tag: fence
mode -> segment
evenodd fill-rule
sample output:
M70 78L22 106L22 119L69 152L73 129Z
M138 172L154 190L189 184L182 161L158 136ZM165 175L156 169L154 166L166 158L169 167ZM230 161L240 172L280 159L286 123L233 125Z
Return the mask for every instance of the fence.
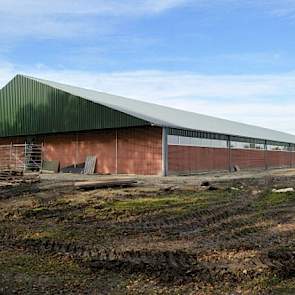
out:
M0 170L12 170L33 171L37 171L41 170L42 166L42 145L34 144L13 144L9 145L0 145Z

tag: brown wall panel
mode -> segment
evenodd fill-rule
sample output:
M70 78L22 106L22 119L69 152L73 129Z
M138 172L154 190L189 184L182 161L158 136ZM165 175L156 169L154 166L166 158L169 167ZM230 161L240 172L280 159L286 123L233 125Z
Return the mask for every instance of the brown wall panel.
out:
M88 155L97 155L97 161L96 172L105 174L110 173L153 175L158 175L162 173L162 129L155 127L140 127L136 128L112 129L107 130L93 131L82 133L60 134L39 136L35 139L35 143L44 143L44 158L48 160L56 160L60 161L62 167L64 167L84 162ZM228 149L220 148L209 148L186 146L168 145L168 169L170 174L185 173L191 173L205 171L220 171L229 169L229 153ZM265 168L267 163L267 168L275 168L295 166L295 152L267 151L253 150L231 149L231 165L237 165L242 169ZM0 138L0 145L15 144L21 144L25 142L25 138L18 137L12 138Z
M0 145L8 145L12 143L13 144L24 144L25 142L25 138L23 137L11 137L7 138L0 138Z
M77 162L81 163L85 162L86 157L94 154L97 158L96 172L105 174L110 173L116 173L116 133L113 129L108 131L100 131L82 134L77 137L78 143L77 158Z
M292 167L295 167L295 152L293 152L291 153Z
M11 140L7 138L0 138L0 145L7 145L11 144Z
M240 167L239 168L243 169L260 168L265 168L265 151L255 150L254 150L253 150L231 149L231 164L232 166L236 165Z
M170 174L185 173L191 173L200 171L229 170L229 153L227 149L213 148L206 148L175 145L169 145L168 150L168 168ZM295 166L295 153L275 151L253 150L231 149L230 156L232 166L236 165L240 167L240 169L264 169L267 167L271 168L290 167L291 165Z
M227 149L219 148L208 148L187 146L169 145L168 150L168 169L170 174L179 173L190 173L202 171L208 171L213 170L217 171L228 170L229 168L228 160L229 154Z
M273 168L278 167L276 168L283 167L290 167L291 165L292 158L294 153L278 151L267 151L267 164L269 168Z
M132 174L158 175L162 173L162 128L130 128L128 129L118 129L118 173Z
M44 154L44 159L50 161L54 160L60 162L60 168L66 167L72 165L76 163L76 146L75 144L76 140L76 136L73 134L63 134L61 135L55 135L45 136L43 140L44 148L43 150Z
M44 143L44 158L47 160L60 160L61 168L75 164L85 162L86 157L94 154L97 158L96 173L103 173L101 174L112 173L131 174L154 175L161 174L162 168L162 129L153 127L142 127L138 128L129 128L117 130L113 129L102 131L95 131L77 134L65 134L45 136L42 139ZM116 153L118 157L116 162Z

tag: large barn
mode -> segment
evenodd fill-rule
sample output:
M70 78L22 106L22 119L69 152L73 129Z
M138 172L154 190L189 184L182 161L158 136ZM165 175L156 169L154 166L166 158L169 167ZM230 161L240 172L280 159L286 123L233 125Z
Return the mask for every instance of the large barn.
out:
M281 132L171 108L90 90L21 75L18 75L0 90L0 146L12 146L26 143L43 145L43 159L50 161L59 161L61 168L82 163L88 155L97 156L96 173L155 175L188 174L206 171L231 171L235 168L246 169L263 169L295 166L295 136Z

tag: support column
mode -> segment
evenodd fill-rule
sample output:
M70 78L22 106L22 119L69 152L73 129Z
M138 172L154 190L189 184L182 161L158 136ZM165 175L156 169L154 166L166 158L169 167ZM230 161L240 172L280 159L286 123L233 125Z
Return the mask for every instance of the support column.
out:
M291 168L295 167L294 166L293 159L293 155L295 152L295 148L294 144L291 144L291 148L290 152L291 156Z
M79 136L77 132L75 135L75 160L74 167L76 168L78 163L79 153Z
M168 129L164 127L162 129L162 174L163 176L167 176L168 174Z
M115 152L116 156L115 154L115 173L117 176L118 172L118 131L116 128L116 141L115 145L116 145Z
M231 147L231 138L229 135L227 141L228 154L228 158L229 172L232 172L232 162Z
M292 147L290 143L288 146L289 151L288 151L290 158L290 167L291 169L293 165L292 164Z
M267 141L265 141L264 144L264 158L265 166L265 170L268 170L268 166L267 155L267 150L268 152L267 147Z

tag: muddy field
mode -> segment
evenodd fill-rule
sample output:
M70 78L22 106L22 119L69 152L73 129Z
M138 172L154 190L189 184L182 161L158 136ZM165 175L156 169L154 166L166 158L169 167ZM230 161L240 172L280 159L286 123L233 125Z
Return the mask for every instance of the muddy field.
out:
M51 179L44 180L40 183L18 189L10 189L0 192L0 294L295 294L295 192L273 193L272 188L295 187L295 175L264 175L254 178L210 179L210 183L200 186L201 181L191 181L173 182L173 178L164 180L156 185L151 179L141 181L139 186L121 189L105 189L86 191L76 191L69 185L60 185Z

